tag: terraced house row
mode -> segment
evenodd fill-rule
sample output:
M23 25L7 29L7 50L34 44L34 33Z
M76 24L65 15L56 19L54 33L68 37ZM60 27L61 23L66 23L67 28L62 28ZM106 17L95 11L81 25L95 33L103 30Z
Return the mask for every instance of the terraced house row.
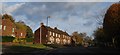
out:
M46 26L42 23L41 23L40 27L35 31L34 36L34 43L47 44L59 44L63 45L66 44L70 44L71 42L71 38L69 34L61 30L57 29L57 27L53 28Z
M42 22L40 26L34 33L34 41L33 42L37 44L59 44L63 45L66 44L70 44L71 43L71 39L70 35L66 32L58 29L57 27L53 28L46 26L45 26ZM26 24L23 24L16 22L11 18L13 17L7 14L4 14L4 15L0 17L0 23L1 21L0 26L0 36L12 36L18 38L26 38L27 32L26 34L26 29L21 26L24 26Z
M10 19L13 17L7 14L5 14L2 16L1 14L0 19L0 23L1 21L0 26L0 36L11 36L19 38L25 38L26 34L26 30L19 27L14 23L14 20Z

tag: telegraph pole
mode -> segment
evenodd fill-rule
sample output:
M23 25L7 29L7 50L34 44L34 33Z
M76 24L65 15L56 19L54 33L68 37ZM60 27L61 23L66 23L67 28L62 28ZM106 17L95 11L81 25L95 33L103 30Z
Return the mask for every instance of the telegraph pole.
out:
M46 26L48 26L48 20L50 17L51 16L47 16L47 21Z
M50 17L51 16L47 16L47 21L46 26L48 27L48 20ZM48 30L47 28L47 32L46 36L48 39ZM47 39L46 42L47 43L48 43Z

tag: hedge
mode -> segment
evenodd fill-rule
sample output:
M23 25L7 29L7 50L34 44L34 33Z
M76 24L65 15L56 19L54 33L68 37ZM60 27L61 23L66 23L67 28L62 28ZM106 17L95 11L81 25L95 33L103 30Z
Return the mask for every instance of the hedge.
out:
M0 36L0 42L14 42L12 41L16 39L16 38L12 36ZM33 38L20 38L17 40L26 40L26 42L33 42Z
M33 42L33 38L26 38L24 39L28 42Z
M26 40L26 42L33 42L33 38L21 38L18 40Z
M2 42L12 42L15 38L16 37L10 36L1 36L2 38Z

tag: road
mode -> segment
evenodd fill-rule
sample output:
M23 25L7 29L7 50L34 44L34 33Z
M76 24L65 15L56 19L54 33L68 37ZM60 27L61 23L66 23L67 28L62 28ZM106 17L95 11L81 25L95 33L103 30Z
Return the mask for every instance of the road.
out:
M81 47L70 47L66 48L58 48L54 50L48 52L46 55L51 55L53 54L57 55L55 54L60 55L99 55L110 54L111 55L111 54L115 55L120 54L120 49L116 48L99 48L91 47L87 48Z
M17 53L15 54L28 55L110 55L108 54L112 55L110 54L115 55L120 55L120 49L116 48L99 48L91 47L87 48L81 47L69 47L65 48L58 48L52 49L48 51L41 52L40 50L32 51L34 52L24 53ZM3 55L10 55L10 53L6 53ZM13 54L13 53L12 52L12 54Z

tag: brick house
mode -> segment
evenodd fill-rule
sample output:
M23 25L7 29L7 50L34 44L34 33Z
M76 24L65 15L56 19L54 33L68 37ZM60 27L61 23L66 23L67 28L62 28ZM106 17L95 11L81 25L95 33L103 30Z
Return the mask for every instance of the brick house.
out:
M41 23L40 28L37 29L34 34L34 43L43 44L62 44L60 45L66 44L70 44L71 42L71 37L67 34L69 33L64 32L61 30L57 29L57 27L53 28L45 26L43 23Z
M4 14L0 19L1 23L0 24L0 34L1 32L0 36L10 36L22 38L25 38L26 34L27 33L23 30L19 29L17 29L15 23L10 20L10 15Z

